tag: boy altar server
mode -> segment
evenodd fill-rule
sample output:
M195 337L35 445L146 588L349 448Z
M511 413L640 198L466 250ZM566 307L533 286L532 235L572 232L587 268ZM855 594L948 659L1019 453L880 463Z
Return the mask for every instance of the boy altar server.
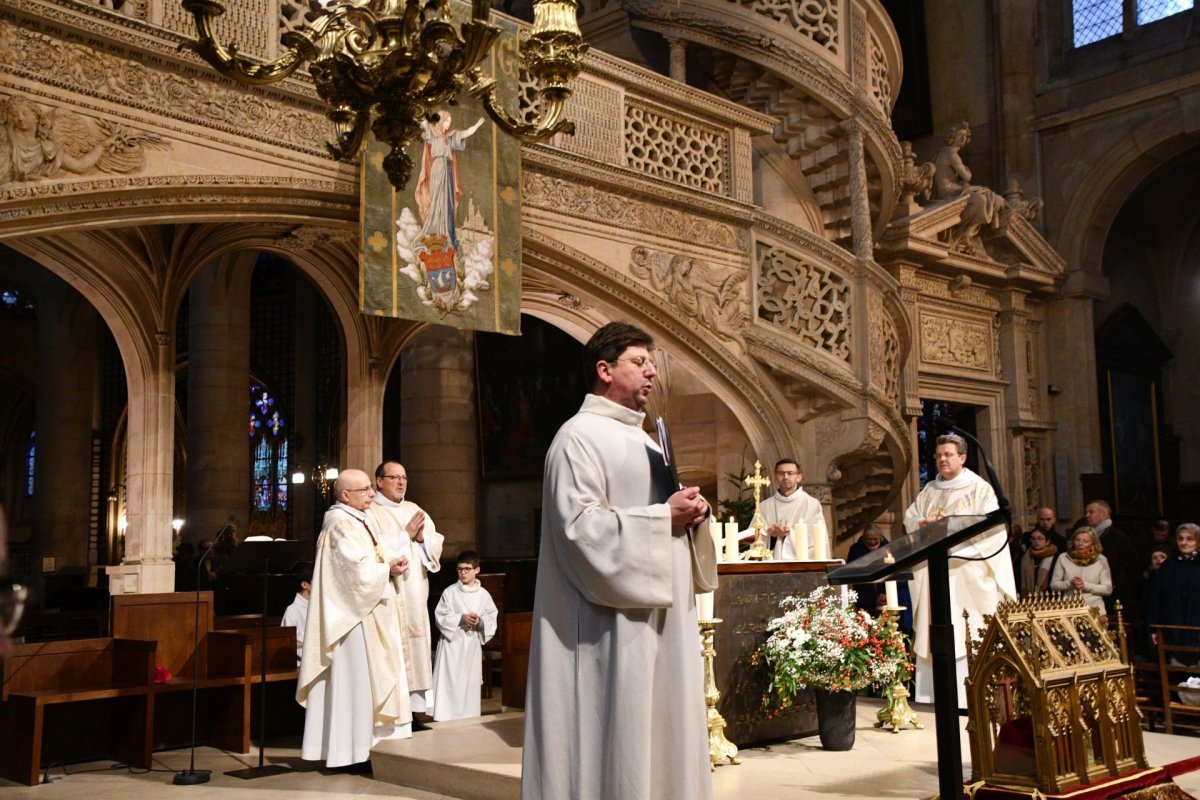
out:
M477 579L481 567L478 553L469 550L461 553L457 559L458 582L445 588L435 612L435 619L442 638L438 646L435 660L430 709L436 722L474 717L481 715L482 646L495 635L498 611L490 595Z

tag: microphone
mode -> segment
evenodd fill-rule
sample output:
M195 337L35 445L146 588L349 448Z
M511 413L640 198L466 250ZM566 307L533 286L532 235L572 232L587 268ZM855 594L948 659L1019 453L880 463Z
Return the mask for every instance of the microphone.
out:
M177 773L173 780L173 785L197 785L209 782L211 770L196 770L195 765L196 733L196 724L198 705L198 686L200 634L200 577L205 561L225 534L236 522L236 515L231 513L225 524L218 532L211 544L201 556L197 563L194 614L194 646L192 666L193 677L192 698L192 713L191 750L189 767Z
M1005 521L1007 529L1011 531L1013 524L1011 506L1010 502L1005 494L998 476L987 454L986 449L975 436L955 424L954 418L946 415L940 415L934 419L934 427L941 434L953 433L963 437L973 444L978 450L982 459L989 483L996 495L1000 511Z

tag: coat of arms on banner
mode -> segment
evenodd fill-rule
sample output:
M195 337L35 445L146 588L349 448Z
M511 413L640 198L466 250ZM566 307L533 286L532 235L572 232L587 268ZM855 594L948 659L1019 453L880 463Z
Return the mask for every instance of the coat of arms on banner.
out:
M364 159L362 198L362 301L364 313L418 320L462 328L520 334L520 246L519 142L493 126L478 99L462 94L457 105L434 109L422 126L422 137L408 150L415 166L406 188L396 193L381 167L387 147L372 140ZM504 30L483 70L496 78L513 111L518 100L516 24L492 17ZM465 4L453 4L454 17L470 16Z

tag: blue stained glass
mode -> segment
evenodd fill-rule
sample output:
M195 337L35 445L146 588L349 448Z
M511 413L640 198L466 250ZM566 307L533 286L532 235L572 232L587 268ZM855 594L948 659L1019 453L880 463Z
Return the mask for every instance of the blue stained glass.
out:
M25 460L25 496L30 497L34 496L35 480L36 431L30 432L30 438Z
M289 465L287 441L285 434L286 420L276 407L276 400L264 386L252 383L249 388L249 413L248 430L252 447L252 503L255 510L261 512L269 512L286 509L288 498Z

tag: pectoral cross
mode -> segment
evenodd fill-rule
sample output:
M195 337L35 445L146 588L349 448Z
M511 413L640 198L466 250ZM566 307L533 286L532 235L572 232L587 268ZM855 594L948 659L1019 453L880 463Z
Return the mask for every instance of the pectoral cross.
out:
M762 517L760 509L762 487L770 485L770 480L762 476L761 469L761 462L756 460L754 476L745 476L744 482L747 486L752 487L754 493L755 509L752 523L752 527L755 533L754 543L744 558L748 560L769 560L772 556L771 552L765 545L763 534L765 523Z

